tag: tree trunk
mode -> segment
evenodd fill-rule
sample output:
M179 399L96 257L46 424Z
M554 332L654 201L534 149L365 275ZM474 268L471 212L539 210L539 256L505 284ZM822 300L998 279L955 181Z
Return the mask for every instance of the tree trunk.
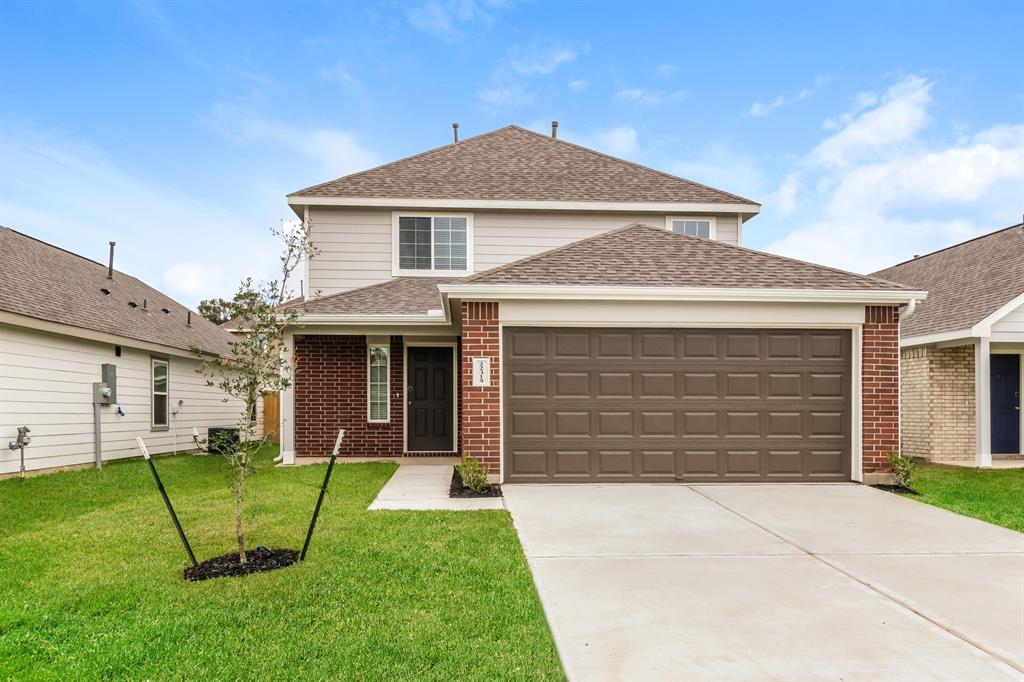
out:
M245 490L246 466L245 458L243 459L239 468L239 476L236 489L236 535L238 544L240 563L244 566L247 562L245 547L244 531L243 520L243 513Z

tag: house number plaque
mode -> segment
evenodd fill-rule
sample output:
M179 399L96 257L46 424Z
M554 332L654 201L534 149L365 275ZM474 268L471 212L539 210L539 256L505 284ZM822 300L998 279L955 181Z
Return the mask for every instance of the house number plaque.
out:
M475 387L485 387L491 385L491 362L490 358L473 358L472 363L472 370L473 374L472 385Z

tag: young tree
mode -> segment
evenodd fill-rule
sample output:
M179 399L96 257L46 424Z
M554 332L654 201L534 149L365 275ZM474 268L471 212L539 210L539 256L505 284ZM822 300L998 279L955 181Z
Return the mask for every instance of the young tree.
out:
M298 267L318 253L310 237L308 225L304 223L292 228L271 229L282 248L279 279L257 283L251 278L244 279L232 303L232 318L242 319L241 332L229 343L230 355L222 357L203 356L197 348L192 351L202 361L197 371L205 377L208 384L243 402L243 408L239 417L239 438L237 443L210 444L221 450L230 463L233 473L232 487L235 499L235 527L240 563L246 564L244 516L247 476L252 470L252 461L255 454L266 442L256 433L256 422L253 418L259 398L264 392L287 389L291 384L291 367L284 357L284 331L297 317L297 308L284 309L282 305L287 299L289 284Z
M221 324L232 318L232 302L218 297L216 298L204 299L199 302L197 310L200 315L215 324Z

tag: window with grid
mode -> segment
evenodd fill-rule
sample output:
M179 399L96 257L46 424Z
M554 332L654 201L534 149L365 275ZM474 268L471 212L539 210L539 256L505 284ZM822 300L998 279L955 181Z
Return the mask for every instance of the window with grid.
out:
M168 423L168 375L169 365L168 361L154 358L151 367L152 403L152 427L166 427Z
M389 346L375 346L369 347L369 374L368 381L369 385L368 420L372 422L384 422L389 421Z
M711 237L711 221L707 219L673 219L671 222L672 230L680 234L708 239Z
M468 222L466 217L456 217L434 216L429 217L401 216L399 220L399 242L398 265L401 270L465 271L467 267Z

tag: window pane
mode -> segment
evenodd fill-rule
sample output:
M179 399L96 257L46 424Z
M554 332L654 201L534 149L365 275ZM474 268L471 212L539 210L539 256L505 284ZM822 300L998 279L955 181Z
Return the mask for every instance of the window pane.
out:
M466 270L466 235L467 223L466 218L452 217L439 217L434 219L434 242L435 270Z
M431 269L431 230L429 217L399 217L399 268L404 269Z
M153 363L153 391L166 394L167 390L167 371L168 367L166 363Z
M696 236L706 239L710 237L710 225L709 221L697 221L696 226Z
M389 393L389 361L389 349L385 347L371 347L370 352L369 385L369 420L387 420L389 416L389 407L388 403Z
M153 424L156 426L167 426L167 403L168 399L166 395L153 395Z

